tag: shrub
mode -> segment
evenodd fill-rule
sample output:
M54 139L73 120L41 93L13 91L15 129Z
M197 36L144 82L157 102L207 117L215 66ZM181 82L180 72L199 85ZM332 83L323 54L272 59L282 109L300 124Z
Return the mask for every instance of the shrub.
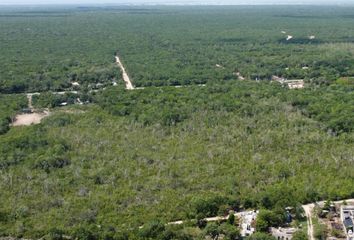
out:
M262 233L258 232L246 238L246 240L276 240L276 238L266 233Z
M159 237L165 230L165 225L158 221L153 221L149 223L140 230L139 235L143 238L150 238L155 239Z
M298 231L294 233L292 240L307 240L308 238L307 234L304 232L302 231Z

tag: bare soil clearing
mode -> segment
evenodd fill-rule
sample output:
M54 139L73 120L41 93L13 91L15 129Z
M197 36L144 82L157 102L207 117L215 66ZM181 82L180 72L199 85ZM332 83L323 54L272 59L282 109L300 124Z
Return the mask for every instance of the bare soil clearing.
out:
M12 124L12 126L29 126L33 124L39 124L43 118L44 118L50 115L48 111L44 111L44 112L37 113L37 112L30 113L18 114L15 118Z
M29 93L28 95L27 93L28 104L28 108L30 111L30 113L23 113L16 115L14 119L13 118L13 122L11 125L16 127L17 126L29 126L33 124L39 124L43 118L48 116L49 115L49 111L48 110L42 111L35 111L32 102L32 96L34 95L38 95L41 93Z

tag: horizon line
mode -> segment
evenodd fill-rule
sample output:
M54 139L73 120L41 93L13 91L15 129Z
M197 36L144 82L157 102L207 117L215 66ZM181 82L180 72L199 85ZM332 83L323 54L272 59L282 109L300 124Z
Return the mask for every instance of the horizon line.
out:
M354 6L354 3L236 3L235 4L229 3L202 3L198 2L194 3L177 3L179 2L171 3L156 3L153 2L149 3L0 3L0 6L9 6L7 7L14 6Z

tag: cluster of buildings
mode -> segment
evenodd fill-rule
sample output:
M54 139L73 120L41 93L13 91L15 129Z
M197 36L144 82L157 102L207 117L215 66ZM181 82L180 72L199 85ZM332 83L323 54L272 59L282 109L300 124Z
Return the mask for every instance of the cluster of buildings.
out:
M343 239L350 240L354 240L354 223L353 225L354 219L354 205L349 205L341 203L337 205L333 203L326 208L322 210L320 214L321 222L328 226L330 232L335 231L337 232L336 236L332 236L327 239L334 240Z
M275 237L278 240L291 240L293 238L293 234L299 229L295 228L284 228L278 227L280 228L273 228L273 226L270 230L270 232L274 238Z
M274 81L278 82L283 85L288 86L289 89L300 89L304 88L304 80L302 79L287 80L287 79L276 76L272 76L272 81Z
M244 237L252 235L256 230L255 227L255 222L259 211L245 211L247 212L242 212L240 215L240 222L241 236Z

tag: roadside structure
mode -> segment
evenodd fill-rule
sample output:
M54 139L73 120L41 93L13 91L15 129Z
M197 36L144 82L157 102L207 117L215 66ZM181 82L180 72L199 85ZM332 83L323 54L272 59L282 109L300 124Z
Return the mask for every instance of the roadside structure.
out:
M343 223L346 232L347 238L347 240L354 240L354 223L353 225L354 219L354 205L342 205L341 207L340 216L341 214L341 219Z
M288 85L289 89L300 89L304 88L304 80L300 79L296 80L285 80L285 83Z
M304 88L304 80L302 79L298 79L288 80L282 77L280 77L273 75L272 77L272 81L274 81L278 82L284 86L284 85L288 86L289 89L300 89Z
M233 213L234 216L239 219L239 223L240 233L242 237L244 237L252 235L256 231L255 227L255 223L257 216L259 212L258 210L248 210L250 211L246 211ZM226 221L229 217L229 215L225 216L220 216L205 218L204 220L207 222L211 222ZM183 224L188 221L178 220L180 221L176 221L167 223L167 225L179 225ZM142 228L143 226L139 227Z
M273 228L273 226L270 230L270 233L278 240L290 240L293 238L293 234L298 230L295 228L284 228L278 227L280 228Z
M244 237L252 235L256 230L254 226L255 226L255 222L259 211L253 210L255 211L250 211L242 212L240 215L240 222L241 236Z

